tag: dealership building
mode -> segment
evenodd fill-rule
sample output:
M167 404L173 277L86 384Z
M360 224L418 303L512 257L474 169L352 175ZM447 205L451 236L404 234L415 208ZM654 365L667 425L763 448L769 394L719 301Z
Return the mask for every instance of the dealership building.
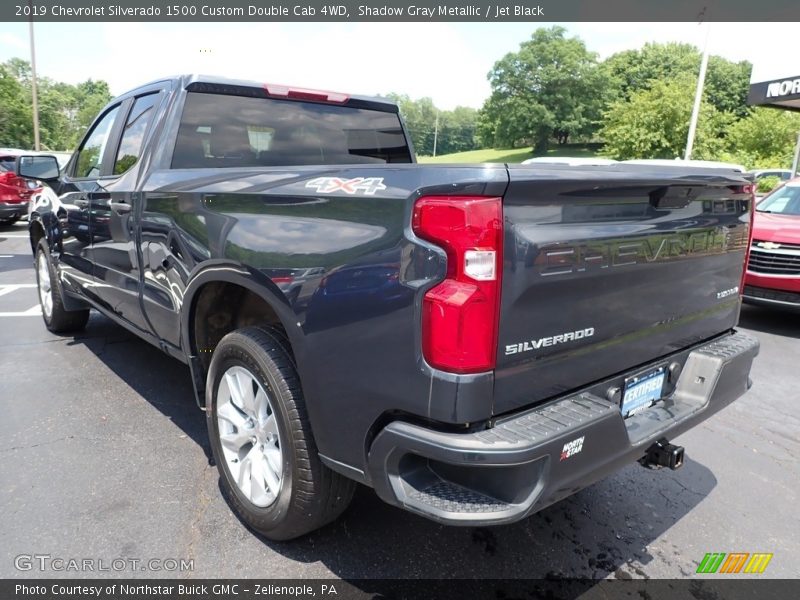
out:
M769 107L800 112L800 75L787 75L780 77L763 77L768 73L760 72L754 68L748 96L748 105ZM800 155L800 130L799 133L792 166L793 173L797 174Z

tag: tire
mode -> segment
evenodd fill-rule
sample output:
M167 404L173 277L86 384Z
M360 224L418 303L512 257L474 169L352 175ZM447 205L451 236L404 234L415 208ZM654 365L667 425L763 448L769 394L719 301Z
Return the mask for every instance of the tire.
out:
M21 217L19 216L13 216L15 217L5 218L0 218L0 226L9 226L14 224L19 221Z
M280 541L296 538L332 522L348 507L355 489L356 483L322 465L312 433L299 380L288 342L280 329L248 327L227 334L214 349L207 379L206 408L207 422L212 451L220 476L223 490L231 505L246 525L271 540Z
M54 333L62 333L81 330L86 326L89 318L90 309L83 309L75 311L69 311L64 308L62 298L62 291L59 279L55 272L46 240L42 237L37 247L35 267L37 278L37 286L43 319L48 330Z

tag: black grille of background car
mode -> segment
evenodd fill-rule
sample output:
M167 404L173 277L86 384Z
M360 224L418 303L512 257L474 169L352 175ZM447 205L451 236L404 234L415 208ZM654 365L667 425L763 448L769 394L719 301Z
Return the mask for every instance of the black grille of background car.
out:
M796 244L780 243L779 248L762 248L757 245L762 242L755 240L751 248L749 266L749 271L773 275L800 275L800 244Z
M785 303L800 305L800 293L756 287L747 285L744 289L744 296L747 298L769 300Z

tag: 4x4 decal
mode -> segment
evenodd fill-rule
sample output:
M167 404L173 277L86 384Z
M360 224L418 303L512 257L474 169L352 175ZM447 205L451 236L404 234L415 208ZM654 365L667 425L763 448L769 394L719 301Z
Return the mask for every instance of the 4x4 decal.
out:
M343 192L349 194L356 194L361 193L365 195L373 195L378 191L386 190L382 177L358 177L350 179L344 179L336 177L318 177L307 182L305 187L314 189L320 193L328 193Z

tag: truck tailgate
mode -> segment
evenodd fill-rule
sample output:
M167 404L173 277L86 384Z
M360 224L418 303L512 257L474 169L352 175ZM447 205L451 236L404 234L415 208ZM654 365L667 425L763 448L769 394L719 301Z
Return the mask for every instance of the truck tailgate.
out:
M732 328L737 323L740 303L739 294L750 227L751 198L744 179L704 170L687 177L686 170L625 167L574 168L511 166L510 183L504 199L504 260L493 414L501 414L583 386L612 374L622 373Z

